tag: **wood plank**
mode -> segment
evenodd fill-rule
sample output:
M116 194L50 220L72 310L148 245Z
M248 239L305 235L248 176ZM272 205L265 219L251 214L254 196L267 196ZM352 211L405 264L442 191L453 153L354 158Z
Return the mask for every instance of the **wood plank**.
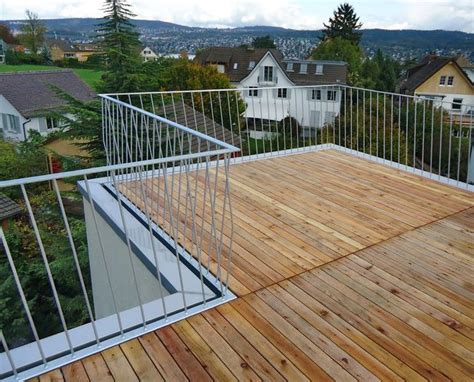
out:
M39 377L39 381L42 382L59 382L64 381L64 379L63 375L59 369L56 369L40 376Z
M120 347L134 371L140 381L164 381L161 375L148 356L138 339L134 339L124 343L120 345Z
M138 378L126 357L119 346L115 346L111 348L106 350L101 353L115 381L138 381Z
M190 381L212 381L211 377L203 366L199 362L185 343L181 340L173 329L169 325L155 332L164 345L167 350L172 356L183 372Z
M153 332L145 335L139 338L140 342L157 369L166 381L183 381L188 380L176 362L167 350L156 334Z
M65 366L61 368L62 373L66 382L70 381L85 382L90 380L84 367L81 361L76 361L76 362L66 365Z
M113 377L102 356L101 353L98 353L83 359L82 363L90 379L104 381L108 382L113 381Z

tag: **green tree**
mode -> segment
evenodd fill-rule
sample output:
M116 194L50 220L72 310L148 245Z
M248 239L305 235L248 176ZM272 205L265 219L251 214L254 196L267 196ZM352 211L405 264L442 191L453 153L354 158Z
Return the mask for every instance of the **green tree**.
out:
M265 35L267 36L260 36L253 39L252 46L255 48L260 48L275 49L276 47L275 43L273 39L270 35Z
M359 22L359 18L356 14L354 8L348 3L340 4L333 16L329 19L329 23L324 25L326 29L323 30L323 41L333 39L339 37L352 43L358 45L361 38L361 33L357 31L362 27L362 23Z
M334 38L328 39L321 42L313 51L311 55L311 59L322 60L341 60L347 62L348 66L348 83L355 85L359 83L359 73L361 68L363 57L363 53L360 47L339 36Z
M130 20L134 15L127 0L106 0L104 8L105 15L104 20L100 25L97 32L100 39L100 44L105 54L106 60L106 70L102 78L102 83L98 89L103 92L125 92L138 91L141 77L140 74L140 66L141 62L139 54L140 50L140 46L139 35L135 27Z
M39 18L37 14L29 10L26 10L26 20L23 24L21 28L21 33L19 36L20 41L31 51L31 54L36 55L41 47L42 48L44 41L44 36L47 30L44 24Z

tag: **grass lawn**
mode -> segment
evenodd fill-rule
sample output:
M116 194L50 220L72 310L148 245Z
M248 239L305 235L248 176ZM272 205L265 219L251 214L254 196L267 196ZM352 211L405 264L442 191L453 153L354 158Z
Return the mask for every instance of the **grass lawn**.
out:
M0 65L0 73L12 72L27 71L55 70L67 69L54 66L40 65L28 65ZM102 75L101 71L90 69L72 69L83 81L93 88L95 88Z

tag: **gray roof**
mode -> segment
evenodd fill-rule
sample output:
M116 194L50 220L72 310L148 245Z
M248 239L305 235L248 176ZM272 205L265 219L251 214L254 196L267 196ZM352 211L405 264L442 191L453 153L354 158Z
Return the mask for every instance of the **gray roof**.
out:
M10 218L19 214L22 212L18 204L6 196L2 194L0 194L0 221Z
M468 81L472 83L464 70L456 63L456 57L441 57L433 55L427 55L416 65L408 70L405 78L401 82L400 87L400 91L404 93L413 93L418 87L446 65L452 63L457 66L460 71L465 75Z
M65 52L76 52L78 49L76 47L66 40L58 39L50 39L46 41L47 46L51 48L52 47L54 46L60 49Z
M95 98L95 94L89 86L85 83L71 70L57 70L53 71L45 71L6 73L0 74L0 95L2 95L26 118L39 115L43 112L53 110L66 105L67 103L63 98L59 97L51 87L56 87L78 100L83 101L91 100Z
M189 128L200 132L224 142L239 147L241 146L241 138L220 124L209 118L204 114L181 102L176 101L174 104L169 104L162 107L157 110L158 115ZM191 152L195 153L199 151L199 143L197 139L193 139L191 143ZM201 143L201 151L204 151L206 148L202 146L202 141ZM211 150L216 147L211 146ZM184 149L185 153L188 150Z
M347 63L340 61L295 60L284 60L280 51L276 49L270 49L258 48L256 49L248 48L216 47L212 47L203 50L197 54L195 60L203 65L210 64L221 64L225 66L225 71L231 82L240 82L249 75L252 70L249 64L252 60L256 64L269 52L276 60L282 69L293 83L297 85L306 85L327 84L340 83L345 84L347 75ZM308 70L306 74L300 73L300 65L306 62ZM323 74L316 74L316 64L323 64ZM288 72L287 67L289 62L293 62L293 70Z

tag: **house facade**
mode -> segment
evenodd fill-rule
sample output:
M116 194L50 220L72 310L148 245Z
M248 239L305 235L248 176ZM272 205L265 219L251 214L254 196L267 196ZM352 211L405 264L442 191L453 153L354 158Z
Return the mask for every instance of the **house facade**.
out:
M32 130L45 136L61 127L58 120L50 116L52 111L57 111L66 105L66 101L58 96L51 87L56 87L73 97L83 101L91 100L96 96L91 88L86 84L70 70L54 71L22 72L0 74L0 133L4 140L21 141L26 140Z
M441 57L433 55L428 55L423 59L416 66L409 69L406 76L402 81L400 85L400 89L401 93L420 96L438 101L438 105L449 111L460 114L464 114L472 112L474 103L474 84L469 75L469 69L466 65L466 61L457 57Z
M7 44L2 40L4 39L0 39L0 64L5 64L6 62L6 58Z
M51 55L51 59L54 61L61 61L65 59L76 59L80 62L87 62L90 56L94 55L101 54L99 48L94 44L71 44L65 40L55 39L47 41L47 45Z
M144 62L155 61L158 59L158 55L149 47L145 47L140 53L140 56Z
M218 48L209 48L199 53L195 59L203 65L214 65L218 72L226 74L233 85L242 89L241 94L246 103L247 107L245 116L250 123L258 124L264 121L280 121L288 117L296 119L303 129L302 134L332 122L339 112L341 95L338 86L346 84L347 70L347 63L340 61L299 60L285 60L280 52L274 49Z

